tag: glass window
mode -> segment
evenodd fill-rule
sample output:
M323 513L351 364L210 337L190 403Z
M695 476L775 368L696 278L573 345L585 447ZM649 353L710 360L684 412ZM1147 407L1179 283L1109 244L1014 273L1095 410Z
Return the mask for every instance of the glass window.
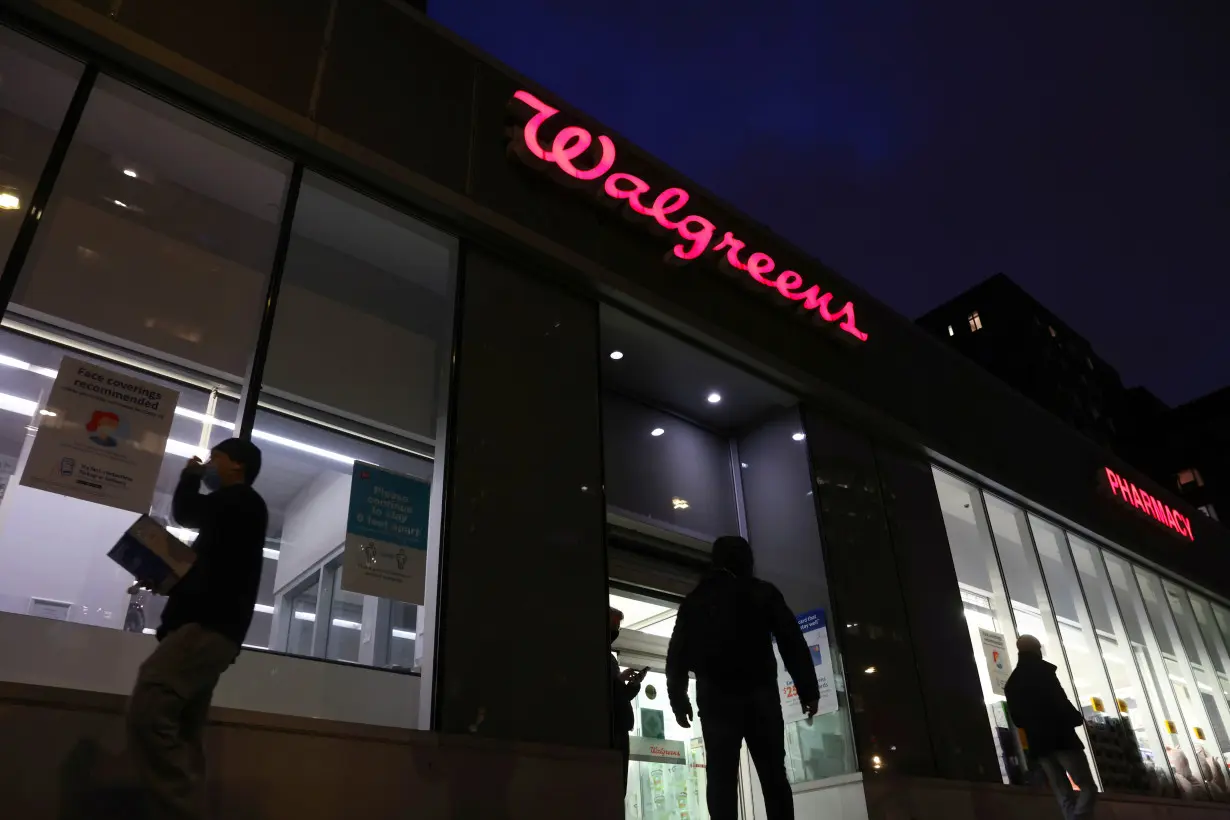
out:
M968 316L968 323L971 331L977 331L981 329L983 325L979 313L975 311Z
M1227 769L1227 762L1230 758L1230 738L1227 734L1230 719L1215 671L1215 663L1205 647L1188 594L1170 582L1162 580L1162 587L1171 612L1190 675L1172 674L1171 679L1183 710L1188 719L1198 768L1214 799L1230 803L1230 773ZM1176 658L1176 667L1184 658Z
M246 372L259 326L290 163L168 104L111 79L100 76L86 106L19 281L9 311L238 382Z
M1035 636L1042 645L1044 657L1056 666L1057 676L1069 700L1079 707L1082 703L1080 694L1073 684L1072 673L1060 634L1062 628L1057 611L1048 595L1026 515L1022 510L988 493L983 493L1012 608L1018 634ZM1076 729L1083 739L1095 778L1099 777L1085 726ZM1012 651L1015 662L1015 647Z
M0 173L0 261L7 258L77 85L81 74L81 64L7 29L0 28Z
M269 582L277 607L286 607L307 574L321 572L317 636L305 654L390 669L411 670L420 667L425 555L439 506L436 459L446 405L453 311L455 240L370 198L310 172L305 174L296 209L253 437L266 456L257 488L271 507L271 533L280 553ZM376 517L392 528L387 538L372 533ZM289 635L284 648L275 634L271 648L295 651Z
M209 453L208 448L231 435L237 402L199 383L174 380L193 377L163 368L151 373L138 362L101 347L67 347L75 341L59 336L60 344L24 333L5 330L0 331L0 609L119 629L152 632L158 623L164 599L128 590L133 580L106 556L109 549L139 516L134 512L21 485L27 460L42 426L57 423L53 412L44 407L65 355L123 376L144 380L178 395L148 513L190 544L195 535L171 522L171 497L186 458Z
M1175 693L1168 679L1169 672L1158 636L1164 634L1151 622L1150 613L1158 607L1147 607L1132 566L1126 561L1103 550L1106 566L1129 640L1136 665L1145 687L1146 694L1155 711L1158 721L1158 729L1181 797L1208 800L1209 794L1195 762L1195 751L1185 725Z
M999 637L1008 655L1007 672L1015 662L1017 634L980 492L972 486L949 474L933 469L939 500L959 585L963 610L993 733L1003 779L1008 783L1022 783L1024 779L1024 763L1017 737L1011 726L1005 707L1001 681L998 688L992 681L984 647L987 633Z
M1106 701L1105 710L1090 727L1090 733L1100 738L1094 747L1107 789L1120 789L1172 797L1176 790L1152 702L1136 664L1134 649L1115 600L1099 549L1080 538L1068 533L1072 555L1088 604L1102 660L1109 676L1115 702Z

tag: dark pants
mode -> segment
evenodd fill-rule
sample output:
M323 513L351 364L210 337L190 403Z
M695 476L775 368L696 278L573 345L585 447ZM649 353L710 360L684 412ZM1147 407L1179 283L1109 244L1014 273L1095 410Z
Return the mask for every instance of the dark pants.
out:
M707 803L711 820L736 820L738 813L738 773L741 748L745 740L760 780L768 820L794 820L793 795L785 768L784 720L776 686L771 686L740 695L723 692L701 681L698 685L697 697L707 762Z
M626 793L628 781L630 753L630 744L628 732L625 730L621 731L617 730L616 737L616 746L622 757L623 793Z
M150 820L198 820L205 816L205 757L203 738L213 691L221 675L236 658L240 647L223 636L194 624L188 624L167 635L141 667L129 703L127 721L129 747L145 792Z

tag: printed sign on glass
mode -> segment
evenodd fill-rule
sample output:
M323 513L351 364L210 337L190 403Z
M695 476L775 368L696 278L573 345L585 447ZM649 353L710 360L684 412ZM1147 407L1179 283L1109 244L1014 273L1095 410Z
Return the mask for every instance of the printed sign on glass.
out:
M809 648L820 693L818 715L838 711L839 705L833 675L825 612L822 608L795 616ZM777 661L779 690L784 718L788 724L805 718L798 693L798 688L790 674L786 669L775 644L774 653Z
M427 528L430 487L428 482L356 461L353 468L341 588L351 591L416 604L424 603Z
M22 485L141 514L149 512L179 396L176 390L64 356L48 398L40 413L40 424L20 480Z
M1004 687L1013 670L1007 651L1006 641L1003 635L979 628L979 633L992 691L996 695L1004 696Z

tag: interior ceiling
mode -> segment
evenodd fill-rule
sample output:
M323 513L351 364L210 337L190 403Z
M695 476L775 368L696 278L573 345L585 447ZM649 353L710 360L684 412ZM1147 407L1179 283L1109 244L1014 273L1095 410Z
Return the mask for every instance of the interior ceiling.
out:
M663 331L659 330L604 304L600 311L602 351L602 375L604 387L668 411L708 428L729 435L745 429L775 409L793 406L798 402L796 397ZM711 404L706 397L716 392L722 400ZM623 353L622 359L614 360L609 356L614 350Z

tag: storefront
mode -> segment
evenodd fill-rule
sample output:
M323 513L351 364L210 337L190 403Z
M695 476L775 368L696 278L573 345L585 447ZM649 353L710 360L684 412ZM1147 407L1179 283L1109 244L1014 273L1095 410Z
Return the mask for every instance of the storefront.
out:
M704 818L704 741L669 715L661 673L675 607L704 571L713 538L738 532L754 543L760 575L777 584L808 629L827 688L820 716L804 723L785 697L789 774L805 811L876 817L875 785L908 779L1018 785L1031 780L1001 698L1019 634L1037 635L1087 722L1082 732L1106 793L1218 802L1230 796L1230 535L815 261L616 136L397 5L362 0L308 4L289 22L273 3L166 16L123 3L110 15L71 3L17 3L0 28L0 417L0 645L0 683L125 694L161 610L105 554L140 513L172 525L168 500L182 461L235 434L256 441L266 457L257 485L272 510L261 595L241 658L219 689L216 706L302 719L449 733L570 748L610 748L606 606L625 610L619 662L651 668L637 703L626 817ZM397 516L398 534L377 550L359 522L378 510ZM744 816L761 816L755 779L743 765ZM252 57L277 39L278 71ZM226 50L205 34L229 31Z

